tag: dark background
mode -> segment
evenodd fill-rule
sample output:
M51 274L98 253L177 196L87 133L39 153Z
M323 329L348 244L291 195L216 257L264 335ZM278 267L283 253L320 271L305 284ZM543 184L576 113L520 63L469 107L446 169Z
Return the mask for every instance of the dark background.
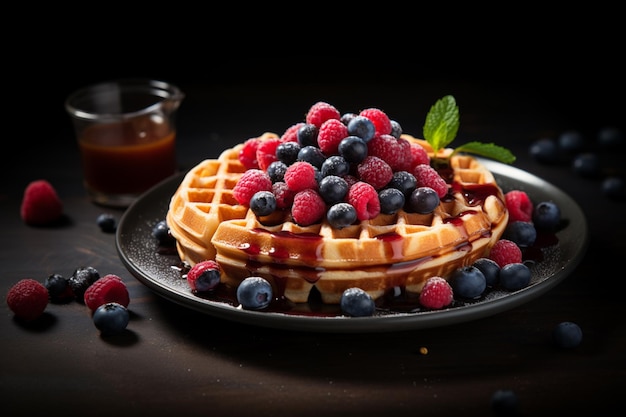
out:
M183 140L189 123L201 123L207 136L232 133L243 136L259 133L244 129L249 118L268 119L268 129L277 131L301 117L313 101L325 99L345 111L359 110L344 108L346 90L354 103L379 106L405 125L405 129L419 136L426 111L436 99L446 94L455 94L463 116L472 113L516 114L521 97L497 95L501 91L511 91L511 86L537 102L540 112L558 114L558 128L577 128L594 135L599 124L621 124L624 112L623 20L618 12L599 3L550 11L528 5L502 10L477 6L421 5L416 10L389 2L374 5L306 4L280 8L267 4L222 4L219 11L173 4L162 7L82 7L69 13L52 6L19 9L10 16L18 25L18 31L3 29L6 41L4 45L5 103L10 132L19 132L18 145L55 146L50 132L70 125L62 104L67 95L79 87L116 78L143 77L165 80L178 85L188 94L180 113ZM214 120L211 110L228 107L232 120ZM495 95L488 108L479 108L475 93ZM206 119L201 121L184 120L197 107L205 109ZM285 114L281 104L296 97L305 97L292 105L292 114ZM212 92L211 100L196 101L198 89ZM462 91L460 85L472 85L476 90Z
M393 25L381 25L382 34L394 33L394 39L378 38L376 30L356 32L345 38L312 26L307 36L291 38L287 27L267 25L247 31L204 32L198 27L191 33L162 33L160 37L144 36L106 43L101 26L94 23L89 39L77 38L80 33L56 32L38 39L28 49L14 46L16 54L7 67L7 131L11 133L14 158L9 158L9 168L18 170L23 157L50 157L59 146L59 141L74 141L70 121L63 107L65 98L76 89L94 83L119 78L145 77L168 81L179 86L187 95L179 111L179 146L184 147L188 135L206 135L207 149L198 149L197 156L212 156L215 142L238 142L263 132L247 127L265 124L267 130L279 133L303 117L309 106L318 100L329 101L342 111L356 111L369 106L380 107L403 125L405 131L421 137L424 119L429 107L446 94L455 95L462 114L458 141L476 140L497 142L502 135L516 135L508 119L520 117L520 102L535 101L537 106L532 117L546 114L555 131L539 131L537 135L554 136L567 129L578 129L592 140L601 126L622 124L624 112L624 66L615 27L610 23L594 33L582 26L551 28L552 35L545 33L546 23L536 23L508 36L492 27L449 33L450 40L424 29L399 39ZM465 128L474 117L490 117L479 121L492 126L493 137L476 138ZM538 137L519 137L514 140L525 151L529 142ZM180 161L186 167L198 161ZM222 116L214 118L217 108Z
M624 131L622 15L599 4L561 7L552 14L531 4L507 4L506 9L442 5L441 11L419 4L403 9L387 3L370 5L356 4L343 11L336 4L308 3L272 11L269 4L223 6L218 12L209 6L153 5L144 10L105 4L80 4L67 11L59 3L6 14L3 27L4 130L3 175L0 181L2 287L6 290L19 278L31 276L41 279L50 272L70 273L75 266L85 263L129 279L133 315L127 345L100 338L80 303L48 307L52 325L38 332L18 325L4 305L0 349L1 404L15 416L58 411L67 415L153 414L223 415L295 413L301 415L489 415L489 397L495 389L512 388L520 398L520 415L607 415L622 404L624 333L624 281L618 273L625 249L623 204L603 198L597 180L580 179L566 166L543 166L528 158L529 143L573 129L582 131L593 150L598 129L614 124ZM473 140L503 144L519 157L514 165L554 184L576 200L587 216L590 248L572 276L542 296L519 307L485 319L438 328L379 335L309 334L227 322L168 302L128 275L115 249L114 235L100 233L94 222L103 209L88 202L81 183L78 150L63 102L69 93L91 83L126 77L158 78L176 84L187 94L178 114L179 163L183 170L233 144L268 131L280 132L301 119L314 101L327 100L344 113L375 105L400 122L406 132L419 136L429 107L446 94L455 95L462 119L456 143ZM62 228L26 228L17 214L26 183L37 178L50 178L63 200L70 223ZM563 320L577 321L584 330L584 344L569 353L556 350L547 341L552 325ZM603 167L624 174L623 153L602 152ZM429 355L418 353L421 346L429 347Z

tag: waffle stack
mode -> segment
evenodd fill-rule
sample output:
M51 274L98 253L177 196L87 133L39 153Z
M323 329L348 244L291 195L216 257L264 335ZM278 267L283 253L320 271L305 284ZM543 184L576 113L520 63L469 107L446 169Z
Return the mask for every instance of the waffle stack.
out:
M306 303L313 288L318 290L324 303L337 305L344 290L351 287L360 287L376 299L393 288L401 288L410 293L419 293L426 279L432 276L446 277L454 270L488 254L489 248L501 237L508 220L503 194L494 177L477 159L466 155L451 156L448 180L453 187L449 198L444 198L433 213L426 215L401 210L394 214L383 214L342 229L334 229L325 221L303 228L292 221L288 212L279 211L265 218L259 218L250 210L236 202L231 192L245 168L238 160L241 144L223 152L218 159L205 160L188 172L171 200L167 220L182 260L191 265L206 259L215 259L222 268L222 282L235 288L243 278L253 275L262 276L270 281L278 294L295 303ZM402 135L408 139L430 149L425 141ZM265 133L264 138L277 137L271 133Z

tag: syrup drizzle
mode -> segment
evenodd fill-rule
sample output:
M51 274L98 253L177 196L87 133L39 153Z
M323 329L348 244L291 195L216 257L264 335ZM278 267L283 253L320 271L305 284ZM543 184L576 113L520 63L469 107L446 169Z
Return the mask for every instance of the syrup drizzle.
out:
M306 303L294 303L285 298L286 279L282 273L294 267L282 263L293 255L305 263L314 264L322 259L320 252L323 237L314 233L296 233L285 231L272 231L262 228L254 228L253 233L269 235L272 245L267 254L275 261L269 265L256 259L262 252L260 246L248 242L242 243L239 249L247 254L246 268L250 275L254 275L262 268L269 268L272 275L275 293L273 302L263 311L295 315L321 317L330 317L343 315L339 306L322 303L320 293L314 286ZM377 314L417 313L428 310L420 306L417 294L408 293L405 288L406 276L422 263L431 260L436 256L430 256L415 260L392 263L380 268L385 268L391 285L384 295L376 300ZM455 192L461 193L469 207L481 206L488 196L499 195L499 188L492 184L463 185L457 182L452 182L452 169L439 166L438 171L451 185L449 192L441 201L453 201ZM537 242L531 247L522 249L524 261L543 261L542 248L558 244L558 239L554 233L538 233ZM203 293L194 293L198 297L212 301L225 303L237 307L236 288L220 283L214 290ZM374 237L384 243L385 252L391 260L402 258L402 236L395 232L390 232ZM322 269L304 266L300 266L297 273L308 282L313 284L319 280ZM478 214L478 210L469 209L443 220L443 222L458 227L466 237L462 216ZM455 300L449 309L483 300L493 290L488 288L480 299L463 301ZM473 245L466 240L454 250L467 252L471 251ZM186 278L189 266L179 265L182 280ZM492 233L486 232L480 237L489 238Z

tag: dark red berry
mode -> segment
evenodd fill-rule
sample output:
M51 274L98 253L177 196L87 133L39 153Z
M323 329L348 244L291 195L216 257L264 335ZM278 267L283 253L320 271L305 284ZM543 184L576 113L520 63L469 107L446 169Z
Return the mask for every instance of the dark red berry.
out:
M506 207L509 213L509 222L519 221L526 222L532 222L533 203L525 191L517 190L513 190L505 193L505 201Z
M307 226L318 222L324 218L326 211L326 205L324 201L317 191L309 188L298 192L295 194L291 212L293 219L298 225Z
M19 281L10 288L7 294L6 299L7 304L11 311L19 318L26 321L31 321L36 319L42 315L49 302L49 295L48 291L44 285L33 279L27 278Z
M261 191L272 191L272 183L270 177L266 172L259 169L249 169L244 172L233 189L233 195L239 204L249 206L249 201L256 192Z
M353 206L356 210L358 220L368 220L377 216L380 212L380 203L377 192L372 185L362 181L359 181L350 187L347 198L347 202Z
M307 113L305 120L307 124L312 124L319 128L321 127L324 122L330 119L335 119L340 120L341 116L339 112L335 107L328 103L320 101L311 106L311 107Z
M381 189L390 182L393 177L393 170L385 161L378 157L374 156L367 156L357 167L357 172L360 180L369 184L377 190Z
M521 250L516 243L510 240L506 239L499 239L493 246L490 251L488 258L496 262L501 268L508 264L515 263L522 263L522 254Z

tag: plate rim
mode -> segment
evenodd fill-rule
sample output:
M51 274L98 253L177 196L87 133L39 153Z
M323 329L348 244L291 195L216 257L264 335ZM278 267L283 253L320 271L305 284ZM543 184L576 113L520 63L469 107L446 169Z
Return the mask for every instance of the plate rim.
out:
M296 315L277 312L269 312L246 310L223 303L202 298L168 285L145 271L126 251L125 239L131 223L138 218L138 211L152 199L158 199L160 195L170 191L172 195L188 171L176 174L156 185L144 193L125 211L120 220L116 231L115 242L117 252L126 269L140 282L161 297L188 308L219 318L246 324L288 330L340 333L373 333L412 330L444 326L475 320L510 310L536 298L554 287L571 274L582 260L588 248L588 226L584 213L578 204L567 194L559 188L535 175L516 167L488 159L477 157L497 178L499 184L506 178L513 178L527 187L541 187L555 199L562 200L559 204L577 226L578 235L572 255L557 272L530 286L495 299L490 299L464 306L440 310L415 313L398 313L365 317L349 317L345 316L327 317ZM169 197L167 201L165 211L169 205Z

